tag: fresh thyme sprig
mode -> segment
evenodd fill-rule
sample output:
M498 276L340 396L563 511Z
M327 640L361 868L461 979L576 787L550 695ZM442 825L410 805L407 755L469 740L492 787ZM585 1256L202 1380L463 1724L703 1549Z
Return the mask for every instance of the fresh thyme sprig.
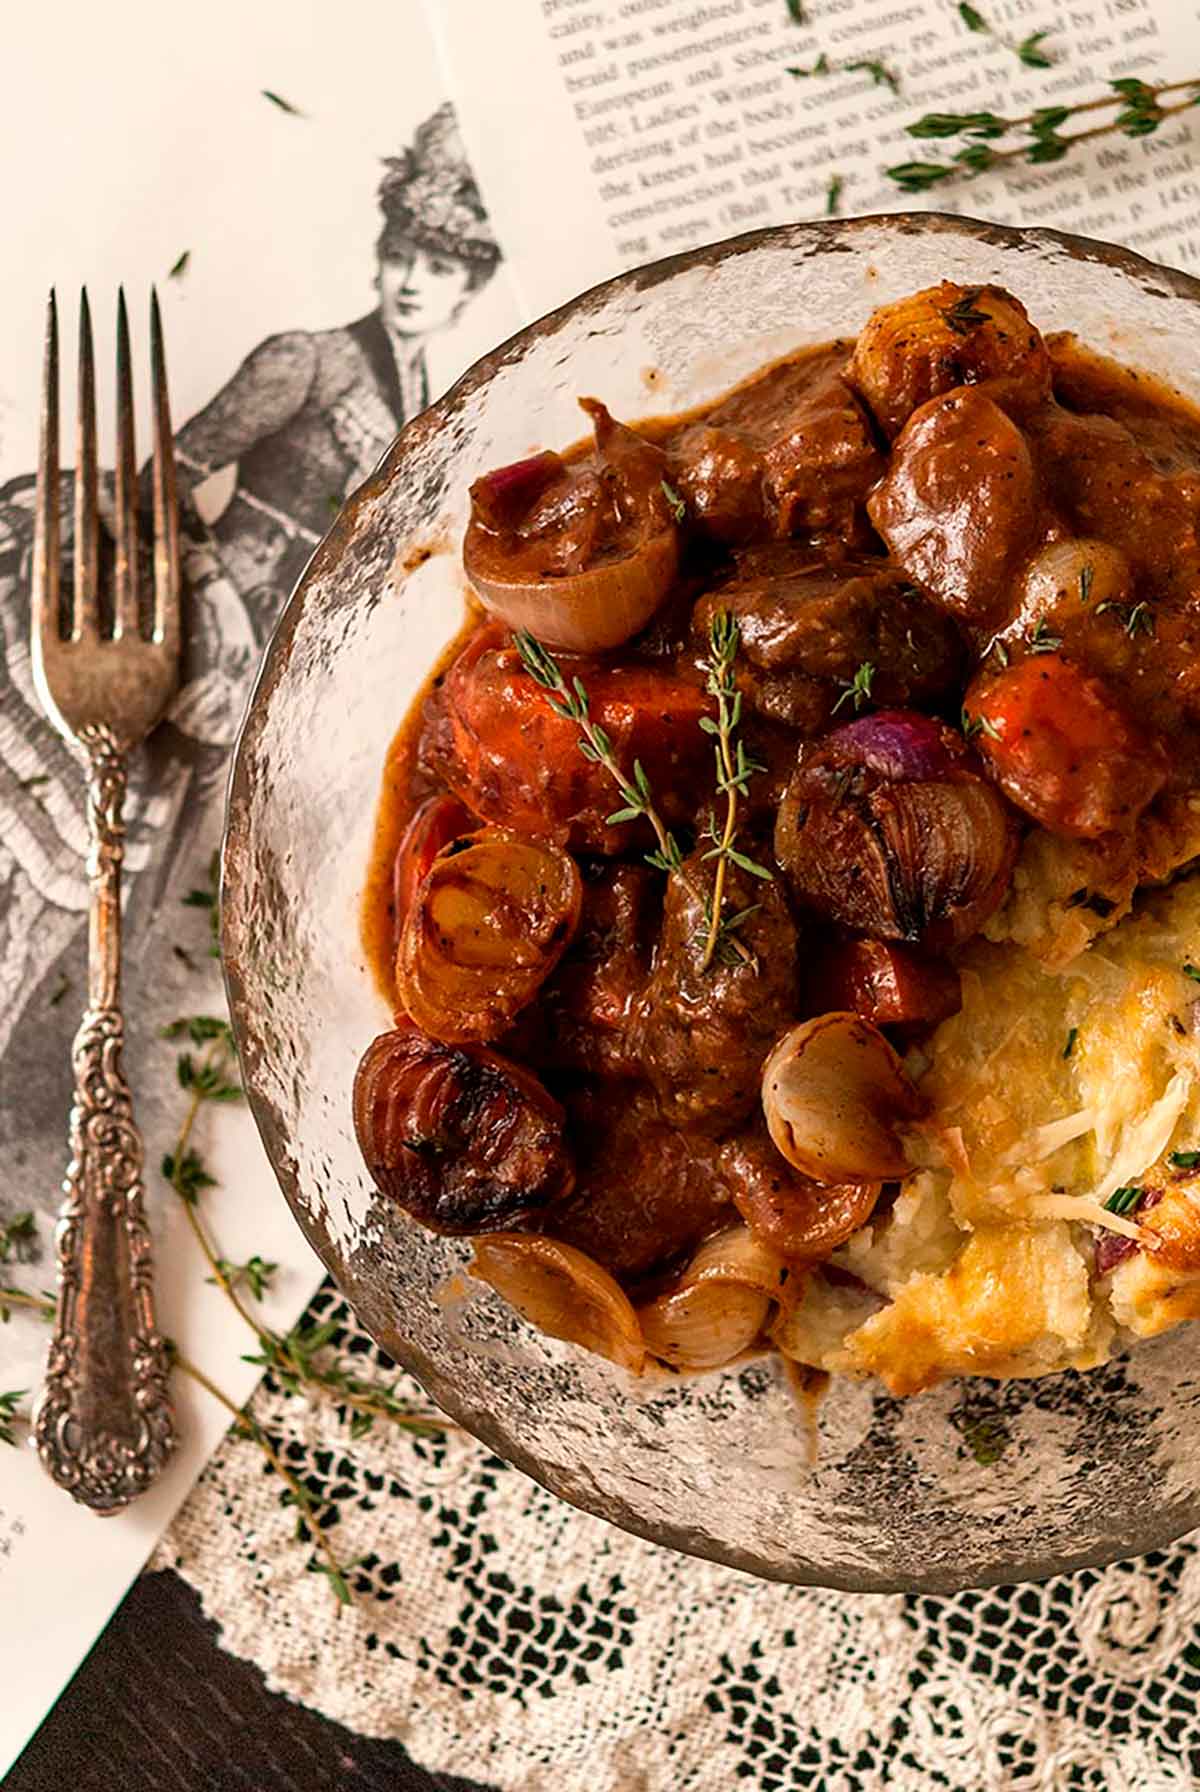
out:
M210 859L206 886L194 888L187 892L181 900L183 906L203 909L209 912L211 936L209 946L209 956L219 957L220 953L218 932L219 928L219 879L220 873L219 854L215 851Z
M728 916L723 912L727 865L732 864L755 878L772 882L772 872L735 848L738 798L747 795L749 778L764 767L747 756L743 739L735 737L741 719L742 695L736 685L735 664L740 641L740 626L728 611L719 610L711 618L706 687L717 703L717 718L701 717L700 728L715 737L716 790L727 798L723 829L703 858L716 860L713 892L709 903L708 926L700 969L706 971L723 940L729 942L757 905Z
M204 1389L229 1412L234 1432L255 1442L287 1488L290 1502L296 1505L301 1516L297 1531L301 1541L311 1540L325 1558L319 1569L327 1574L339 1605L353 1603L347 1576L351 1564L341 1564L322 1527L316 1502L303 1482L292 1472L263 1428L216 1385L207 1374L181 1352L173 1341L167 1340L167 1353L171 1365ZM15 1445L17 1441L13 1426L15 1422L28 1423L27 1416L17 1410L17 1402L25 1396L22 1390L0 1395L0 1443ZM48 1321L54 1318L55 1304L52 1298L33 1296L18 1290L3 1289L0 1296L9 1305L29 1309Z
M1155 634L1155 618L1153 610L1142 600L1131 605L1112 600L1106 600L1098 605L1093 613L1097 617L1107 613L1114 613L1131 639L1136 637L1139 633L1151 635Z
M0 1392L0 1443L16 1446L17 1439L14 1428L17 1423L28 1424L27 1415L20 1411L18 1403L27 1396L28 1390L13 1390L6 1392Z
M965 336L990 320L991 314L979 308L978 300L983 295L978 287L965 291L952 303L940 311L942 319L954 334Z
M626 804L606 818L611 826L645 817L653 827L658 845L645 859L654 868L688 878L680 845L657 811L644 767L635 759L632 780L619 768L608 733L591 718L586 688L577 676L570 686L551 652L526 629L514 632L514 641L527 672L548 694L549 705L556 715L574 722L580 731L579 750L588 760L605 767ZM710 657L708 690L718 699L718 720L703 716L700 727L716 736L717 790L727 798L726 829L718 833L715 822L709 832L715 848L704 857L727 857L760 878L772 874L737 852L728 833L731 801L736 816L736 793L745 791L745 780L758 766L747 758L741 742L735 752L731 736L740 718L740 700L731 676L739 638L737 627L726 616L724 622L714 619L713 653L729 657L727 668L717 673ZM717 901L710 894L702 898L707 930L703 969L712 961L708 944L715 926L719 937L745 962L753 962L753 954L736 936L736 928L753 909L721 921L719 896L725 880L718 864ZM714 680L725 686L724 710ZM722 736L722 713L727 733Z
M270 1370L285 1391L298 1395L306 1386L321 1389L337 1405L346 1407L351 1414L350 1426L352 1439L356 1440L370 1433L377 1419L388 1419L417 1436L439 1436L448 1428L447 1422L431 1415L414 1414L397 1392L397 1384L363 1380L342 1369L340 1365L316 1362L317 1354L327 1351L338 1329L335 1321L324 1321L305 1326L302 1322L282 1336L260 1329L263 1350L246 1356L245 1360Z
M844 704L851 703L856 714L860 712L871 699L872 686L876 668L872 662L864 661L859 666L853 678L845 687L833 706L832 714L837 714Z
M574 722L579 730L579 750L587 760L602 765L615 782L625 806L607 817L608 824L615 825L645 817L653 829L658 843L657 850L647 855L647 862L658 870L677 871L683 863L681 848L656 809L646 773L639 760L633 761L632 780L623 772L616 759L608 732L590 717L587 689L577 676L570 687L554 656L527 630L517 630L513 637L526 671L549 695L549 706L558 716Z
M22 1259L26 1247L36 1240L36 1225L32 1211L21 1211L0 1225L0 1263Z
M353 1603L346 1574L353 1565L340 1563L321 1525L317 1505L304 1483L291 1471L264 1429L233 1402L197 1365L187 1358L173 1341L167 1340L167 1353L171 1365L207 1391L229 1412L232 1422L231 1429L255 1442L288 1489L288 1496L302 1514L298 1532L301 1541L311 1540L326 1560L317 1566L327 1575L340 1605ZM19 1411L17 1403L24 1397L24 1390L0 1394L0 1443L16 1445L15 1423L29 1423L27 1415ZM28 1295L19 1290L2 1290L3 1301L35 1312L48 1321L54 1318L55 1304L52 1298Z
M686 520L687 512L686 503L679 491L664 477L660 482L661 489L675 522L680 525Z
M54 1319L56 1307L54 1294L47 1290L40 1295L28 1294L24 1291L11 1286L0 1285L0 1323L8 1324L12 1308L28 1309L36 1312L49 1322Z
M1062 638L1049 632L1044 618L1039 618L1034 628L1026 639L1026 646L1029 653L1040 654L1056 652L1062 647Z
M999 740L1001 736L1000 730L990 718L980 714L971 715L964 705L961 711L961 725L964 738L969 741L981 733L992 739Z
M963 136L970 141L947 162L917 161L897 164L884 171L904 192L920 192L954 178L978 175L1004 163L1021 160L1033 165L1057 162L1083 143L1114 133L1137 138L1155 133L1167 119L1200 103L1200 77L1154 84L1128 76L1109 81L1110 92L1089 101L1045 107L1013 119L987 111L968 113L928 113L906 128L912 138L944 140ZM1115 107L1117 115L1101 124L1063 134L1061 127L1070 120ZM1024 140L996 149L993 141L1023 133ZM1189 96L1169 106L1162 103L1164 96L1185 92Z
M219 1253L200 1215L198 1195L217 1185L191 1141L202 1106L240 1099L243 1091L233 1075L236 1062L232 1032L226 1020L198 1014L175 1021L163 1031L172 1042L187 1039L199 1053L181 1053L177 1060L177 1078L189 1098L174 1149L163 1157L162 1174L181 1199L188 1224L217 1284L256 1340L260 1349L246 1359L271 1369L289 1392L319 1391L351 1411L351 1436L360 1439L380 1417L422 1436L442 1434L448 1425L439 1419L411 1411L398 1397L394 1384L374 1384L349 1375L336 1363L317 1362L316 1354L330 1345L336 1328L331 1322L315 1327L298 1326L282 1336L250 1313L242 1294L261 1300L278 1266L256 1255L237 1265ZM340 1562L327 1539L311 1494L290 1470L260 1424L241 1409L173 1346L172 1361L209 1391L231 1413L237 1432L255 1443L286 1484L291 1502L298 1507L300 1540L311 1538L326 1560L312 1566L326 1575L339 1604L352 1603L348 1564Z
M870 75L874 84L888 87L893 94L899 95L901 88L899 76L884 62L876 58L832 59L823 51L809 67L787 66L784 72L797 79L831 76L839 74L862 73Z
M245 1263L239 1264L218 1257L219 1273L230 1286L235 1287L242 1283L246 1284L254 1300L261 1301L270 1289L279 1265L254 1254ZM215 1285L220 1285L214 1276L206 1279ZM210 1183L216 1179L208 1178Z
M195 1364L182 1354L173 1342L168 1341L168 1354L171 1364L203 1388L230 1413L232 1430L255 1443L287 1488L286 1499L298 1509L297 1539L302 1542L311 1541L324 1558L324 1563L310 1563L309 1567L327 1575L339 1607L354 1603L348 1575L354 1564L341 1562L328 1539L321 1521L317 1503L301 1479L290 1469L265 1429L250 1415L240 1408Z
M980 10L967 0L958 0L957 9L961 21L968 31L989 36L1012 51L1027 68L1046 69L1054 66L1055 58L1041 46L1050 32L1039 29L1020 40L1014 40L992 26Z

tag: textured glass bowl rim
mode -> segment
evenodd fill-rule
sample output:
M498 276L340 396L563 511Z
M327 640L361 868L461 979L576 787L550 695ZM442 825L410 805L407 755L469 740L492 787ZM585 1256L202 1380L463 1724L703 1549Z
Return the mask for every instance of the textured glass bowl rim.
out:
M335 1242L313 1218L299 1191L288 1140L278 1125L273 1106L255 1086L256 1036L253 1008L239 971L239 942L225 893L238 877L240 856L234 821L250 801L249 769L275 687L288 661L293 636L304 613L310 581L339 556L360 509L383 493L396 462L417 439L444 428L462 403L530 341L610 295L651 288L685 270L714 266L727 258L763 248L803 246L811 253L836 252L859 235L882 230L901 236L946 233L1006 251L1041 244L1082 264L1098 263L1121 272L1152 293L1185 299L1200 307L1200 279L1164 266L1121 245L1045 227L1020 228L955 214L930 211L810 221L747 232L642 265L588 289L512 335L473 364L442 397L404 427L367 480L350 495L298 579L265 650L234 749L228 784L221 856L222 966L231 1021L243 1070L248 1104L278 1183L311 1247L337 1284L344 1284L344 1262ZM772 1580L858 1592L952 1593L963 1590L961 1582L940 1573L886 1585L879 1577L816 1569L801 1561L785 1566L742 1549L714 1547L687 1527L649 1522L623 1500L608 1495L585 1500L558 1484L558 1476L488 1414L463 1407L454 1382L411 1339L389 1340L388 1350L422 1385L439 1408L493 1452L565 1501L650 1542ZM1104 1565L1115 1559L1111 1546L1036 1558L975 1579L975 1586L1011 1584ZM1190 1508L1175 1507L1167 1522L1133 1528L1121 1553L1126 1558L1163 1548L1200 1523L1200 1487Z

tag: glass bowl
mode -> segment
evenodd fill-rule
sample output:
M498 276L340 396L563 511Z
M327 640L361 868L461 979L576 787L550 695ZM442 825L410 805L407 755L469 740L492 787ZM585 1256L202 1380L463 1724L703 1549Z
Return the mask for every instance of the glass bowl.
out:
M462 1269L467 1247L424 1231L378 1197L360 1161L351 1123L351 1081L362 1049L390 1020L359 947L359 907L385 752L434 658L462 621L458 551L470 480L487 468L581 434L577 394L599 394L622 418L674 412L710 399L766 361L801 345L857 331L875 306L942 279L1010 286L1044 330L1074 329L1086 343L1156 374L1200 401L1200 283L1116 247L1040 229L1024 232L950 216L923 214L812 223L757 232L635 270L586 293L493 351L400 435L376 473L350 500L302 576L266 656L235 755L223 856L223 948L232 1016L251 1104L275 1172L304 1232L372 1334L458 1423L566 1500L659 1543L779 1580L866 1590L946 1590L1043 1576L1148 1550L1200 1523L1200 1357L1190 1328L1151 1341L1103 1369L1030 1382L957 1382L900 1402L865 1384L837 1380L812 1410L794 1395L779 1361L759 1357L706 1377L630 1376L596 1357L537 1333Z

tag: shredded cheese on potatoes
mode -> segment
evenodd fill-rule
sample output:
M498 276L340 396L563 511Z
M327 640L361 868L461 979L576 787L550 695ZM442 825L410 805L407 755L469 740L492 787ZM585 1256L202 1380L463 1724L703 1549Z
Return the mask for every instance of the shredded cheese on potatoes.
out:
M1092 1366L1129 1342L1200 1314L1200 1173L1171 1162L1172 1153L1200 1151L1200 983L1182 968L1200 959L1200 877L1142 897L1134 911L1061 968L1050 969L1019 944L974 940L962 952L963 1010L938 1028L919 1085L932 1104L930 1120L909 1139L909 1161L919 1165L889 1213L861 1230L833 1255L833 1264L861 1279L864 1291L812 1277L803 1301L776 1326L775 1341L788 1355L821 1368L880 1376L895 1393L909 1393L952 1375L1024 1376ZM1139 1247L1110 1269L1096 1263L1096 1240L1107 1231ZM1103 1205L1121 1187L1147 1191L1126 1213L1112 1213Z

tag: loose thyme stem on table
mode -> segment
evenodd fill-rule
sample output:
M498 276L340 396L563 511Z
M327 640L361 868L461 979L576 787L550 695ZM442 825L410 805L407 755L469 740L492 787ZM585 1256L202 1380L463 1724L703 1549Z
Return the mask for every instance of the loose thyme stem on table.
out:
M911 162L894 165L884 172L906 192L920 192L959 176L976 176L1007 162L1022 161L1034 165L1058 162L1076 146L1113 133L1137 138L1155 133L1166 120L1200 103L1200 76L1152 85L1130 76L1110 81L1110 93L1078 104L1044 107L1021 117L1007 118L991 112L926 114L907 128L908 134L919 139L947 139L962 135L973 140L946 162ZM1061 126L1069 120L1118 106L1117 117L1089 129L1062 135ZM1028 141L998 149L989 146L996 140L1018 131L1028 132ZM1189 97L1173 105L1162 105L1163 96L1188 91Z
M317 1505L308 1489L286 1464L267 1433L256 1421L240 1408L200 1369L171 1342L167 1349L172 1363L203 1388L231 1414L231 1428L255 1442L272 1467L287 1487L315 1546L325 1558L320 1571L327 1575L339 1606L351 1605L355 1601L347 1576L351 1564L342 1564L330 1543L319 1520Z
M327 1574L340 1605L353 1602L346 1576L347 1565L339 1562L318 1520L316 1503L307 1488L289 1468L263 1428L215 1384L210 1377L184 1354L173 1341L167 1340L167 1350L170 1363L222 1405L231 1416L231 1429L256 1443L272 1467L285 1483L313 1538L314 1543L326 1559L321 1571ZM4 1288L0 1290L0 1308L15 1307L33 1311L48 1321L54 1318L55 1304L52 1299L28 1294L16 1289ZM22 1393L0 1394L0 1443L15 1444L16 1439L11 1427L13 1421L28 1422L27 1416L16 1411L16 1401L23 1397Z
M320 1367L312 1360L316 1350L328 1342L335 1328L331 1322L304 1330L297 1326L283 1337L257 1320L242 1300L235 1283L244 1275L255 1299L267 1290L274 1267L256 1255L237 1267L219 1254L199 1216L198 1195L216 1184L190 1142L201 1106L239 1099L243 1092L232 1076L235 1063L233 1036L227 1022L214 1017L197 1016L175 1022L163 1031L168 1039L186 1038L203 1049L199 1061L186 1052L177 1059L177 1077L189 1097L174 1150L163 1159L162 1172L183 1203L186 1219L216 1283L260 1346L260 1353L247 1359L271 1370L295 1393L303 1386L314 1388L356 1413L351 1423L351 1437L361 1437L381 1417L421 1435L441 1435L448 1426L432 1416L413 1413L397 1399L393 1387L365 1382L336 1367ZM310 1565L326 1576L339 1607L354 1603L348 1574L355 1563L341 1563L326 1536L311 1493L285 1462L266 1431L172 1343L170 1360L227 1408L237 1432L255 1443L284 1483L323 1561Z
M1044 69L1053 67L1056 59L1042 47L1043 41L1049 34L1047 29L1038 30L1019 40L1010 37L992 25L982 12L967 0L958 0L957 9L961 21L968 31L988 36L1014 53L1027 68Z
M0 1393L0 1443L15 1446L17 1441L14 1426L19 1423L25 1424L29 1423L27 1415L18 1409L18 1403L28 1395L28 1390L21 1389Z
M893 94L899 95L901 89L900 78L888 65L878 59L870 58L848 59L832 59L823 51L809 67L787 66L784 72L796 79L805 79L855 73L862 73L870 76L874 84L887 86Z
M320 1571L327 1575L339 1605L354 1603L346 1572L352 1564L340 1563L319 1521L316 1502L301 1480L288 1468L266 1431L170 1340L166 1341L169 1363L220 1403L232 1417L231 1429L254 1442L287 1487L316 1545L325 1559ZM12 1307L33 1311L49 1322L54 1317L55 1301L6 1287L0 1290L0 1310ZM26 1415L15 1410L22 1393L0 1394L0 1443L16 1444L12 1422L29 1423Z

